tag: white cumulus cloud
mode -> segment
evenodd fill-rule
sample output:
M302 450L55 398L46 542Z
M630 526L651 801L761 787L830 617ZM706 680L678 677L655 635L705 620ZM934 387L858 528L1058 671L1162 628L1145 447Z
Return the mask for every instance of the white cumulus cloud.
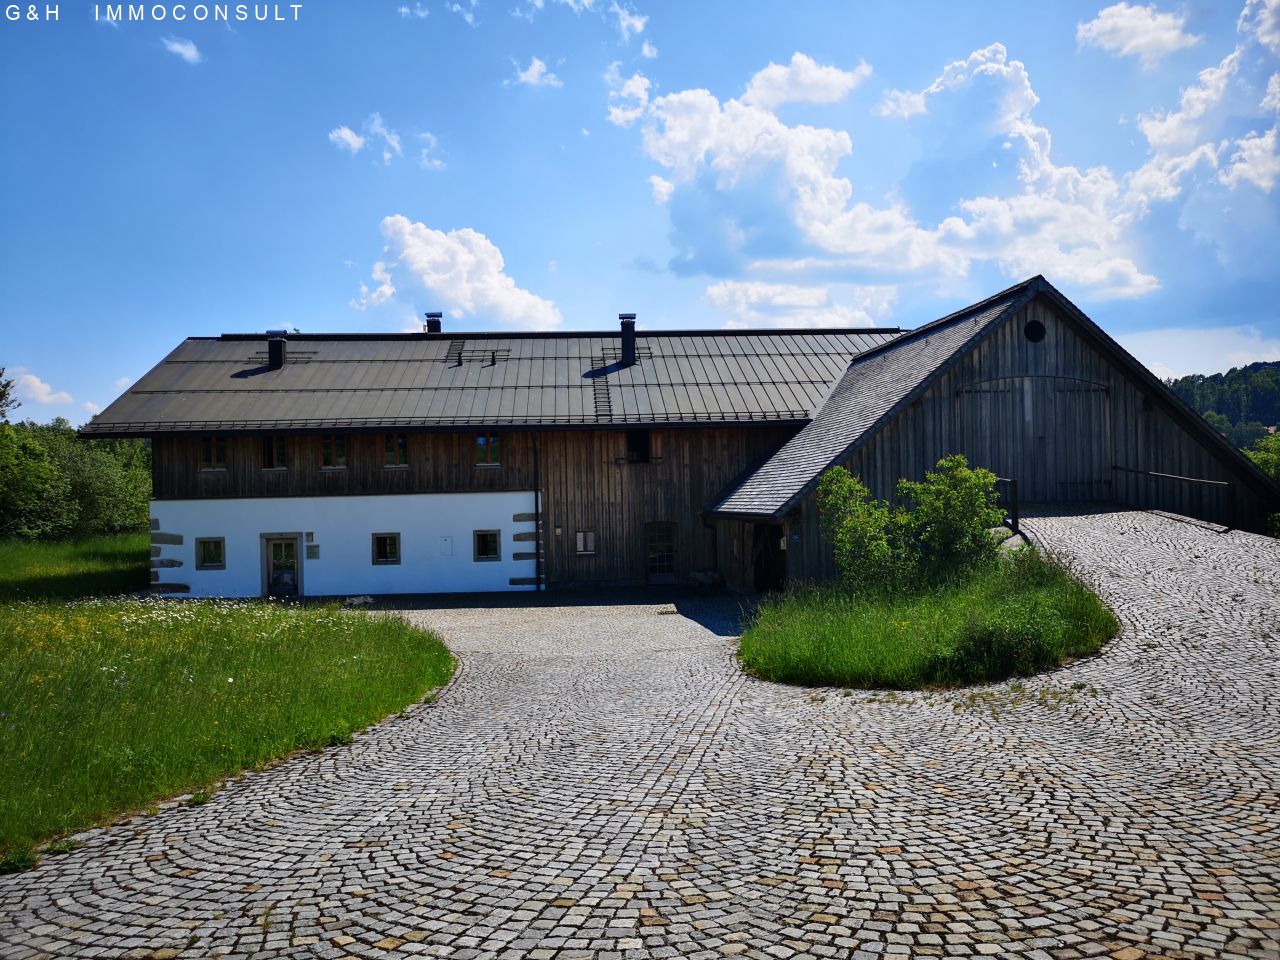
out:
M16 376L14 380L16 396L22 401L43 405L68 405L74 402L73 397L68 392L55 390L52 386L24 368L19 367L15 369Z
M166 50L178 56L189 64L197 64L203 61L203 56L193 41L171 36L162 38L161 42Z
M549 329L559 326L562 321L559 309L551 302L517 286L516 281L505 272L505 263L499 248L483 234L469 228L444 232L410 220L402 215L393 215L382 220L381 229L395 264L409 271L456 318L480 315L510 327L529 329Z
M1250 35L1274 54L1280 54L1280 0L1247 0L1237 23L1237 28L1240 33Z
M516 71L514 78L505 81L506 85L525 85L533 87L560 87L564 85L555 73L549 71L546 64L536 56L531 58L529 66L522 70L518 62L513 60L512 63Z
M438 146L438 140L432 133L426 132L418 135L420 143L418 161L421 168L429 170L446 170L446 164L436 154Z
M977 83L986 83L990 85L998 107L993 130L1006 131L1020 118L1029 113L1040 100L1032 88L1025 66L1021 61L1009 59L1005 45L994 43L987 47L973 52L966 59L950 62L929 86L918 92L889 90L875 111L879 115L905 118L927 112L929 99L944 93L967 87Z
M632 36L644 32L649 17L638 14L633 8L623 6L614 0L609 7L609 12L614 16L617 28L624 43L629 42Z
M1280 112L1280 72L1272 75L1269 79L1264 97L1260 104L1261 109L1268 111L1275 111Z
M402 141L398 133L388 127L379 112L374 112L367 117L361 127L362 133L357 133L349 127L344 125L330 131L328 138L330 142L340 149L344 149L354 155L373 143L382 142L381 158L384 164L390 164L393 159L403 155Z
M653 59L657 58L659 54L658 50L651 41L646 40L642 45L641 52L642 56L647 59Z
M341 149L347 150L353 154L360 152L366 144L366 140L350 128L344 125L330 131L328 138L330 142Z
M360 298L351 300L349 305L354 309L363 311L372 306L377 306L388 301L396 292L392 277L384 262L378 261L372 267L372 279L377 282L378 286L371 289L368 284L360 283Z
M657 175L652 175L648 178L652 191L653 197L656 203L661 204L667 203L675 189L675 185L664 178Z
M1157 279L1136 267L1124 234L1128 221L1120 184L1106 168L1081 169L1057 165L1051 158L1052 137L1030 117L1038 101L1024 65L997 43L950 64L925 90L899 96L916 104L913 112L928 112L933 100L964 98L963 113L977 138L1003 137L1018 160L1018 185L1010 192L958 198L953 207L959 212L932 226L920 222L900 198L879 205L856 197L853 183L836 172L854 146L846 131L785 123L761 104L801 95L790 83L794 77L804 78L797 89L814 98L836 95L811 61L792 58L799 71L763 71L755 76L752 99L720 101L706 89L690 89L652 98L648 81L639 73L624 81L615 67L607 76L611 86L610 120L621 126L640 124L646 154L665 169L655 200L673 203L678 190L713 190L728 197L743 196L749 225L730 211L708 240L719 245L718 260L681 260L724 272L753 252L761 198L783 203L793 235L834 266L891 273L910 271L963 277L974 263L991 263L1015 278L1043 272L1063 282L1087 286L1096 297L1136 297L1157 287ZM770 256L749 256L751 265L768 265Z
M897 297L896 287L887 285L844 285L834 292L830 287L748 281L723 281L706 287L705 298L717 309L728 314L727 327L788 327L792 328L874 326L890 311Z
M1137 57L1144 70L1153 70L1165 56L1201 43L1202 38L1185 31L1186 17L1182 14L1159 12L1155 5L1143 6L1121 2L1101 10L1094 20L1077 24L1076 39L1081 46L1094 46L1116 55Z
M1280 154L1277 150L1277 128L1273 127L1262 136L1253 131L1236 142L1236 149L1227 168L1222 173L1220 179L1227 186L1233 189L1244 183L1250 183L1265 192L1270 192L1280 180Z
M788 66L771 63L752 77L742 98L743 103L771 110L786 102L834 103L840 101L872 73L872 68L862 60L856 68L847 71L834 66L821 65L803 53L795 52Z

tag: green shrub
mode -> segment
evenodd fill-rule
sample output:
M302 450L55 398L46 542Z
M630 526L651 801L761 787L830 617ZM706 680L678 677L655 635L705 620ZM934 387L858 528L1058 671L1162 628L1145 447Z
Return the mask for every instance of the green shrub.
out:
M904 513L909 536L921 564L934 575L989 561L997 555L998 547L989 530L1003 523L1004 513L998 502L995 490L996 475L984 468L971 469L964 455L956 454L939 460L934 471L927 472L924 481L899 480L897 495L907 508Z
M901 480L896 491L904 506L895 507L872 497L868 488L844 467L834 467L822 477L817 493L822 524L832 544L836 564L843 582L855 592L900 591L926 580L937 580L993 559L999 551L989 529L1001 524L1004 516L995 491L996 476L985 469L970 469L963 454L942 458L921 482Z
M908 581L914 569L914 556L903 541L904 524L899 511L895 511L882 501L873 499L868 488L842 466L828 471L822 478L817 492L822 523L833 545L837 567L844 582L854 591L901 588Z

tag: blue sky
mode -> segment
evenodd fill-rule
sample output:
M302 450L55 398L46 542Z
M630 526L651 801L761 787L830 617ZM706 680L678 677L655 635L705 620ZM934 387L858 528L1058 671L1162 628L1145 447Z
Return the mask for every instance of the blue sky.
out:
M147 4L143 20L105 23L110 4L59 2L57 19L1 19L0 364L18 377L23 417L86 419L187 336L294 326L308 332L418 329L423 310L444 310L446 330L613 328L622 310L648 328L790 325L917 325L1041 272L1160 375L1215 371L1280 355L1280 0L1174 5L1039 4L656 3L643 0L432 0L420 3L303 0L302 4L247 4L247 21L193 20L198 4Z

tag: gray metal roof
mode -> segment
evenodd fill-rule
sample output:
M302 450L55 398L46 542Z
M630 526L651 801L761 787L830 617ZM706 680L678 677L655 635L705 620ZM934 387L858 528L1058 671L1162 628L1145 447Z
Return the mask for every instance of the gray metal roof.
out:
M404 428L445 428L453 426L547 426L806 421L853 357L898 337L899 329L837 330L703 331L638 333L636 364L620 368L620 334L518 334L290 335L285 367L268 371L266 335L189 338L83 429L86 435L133 436L186 432Z
M876 431L980 337L1013 310L1018 309L1037 292L1041 278L1037 277L899 338L878 349L855 358L812 421L755 471L746 476L712 511L720 515L779 516L815 486L823 472L850 453L853 447Z

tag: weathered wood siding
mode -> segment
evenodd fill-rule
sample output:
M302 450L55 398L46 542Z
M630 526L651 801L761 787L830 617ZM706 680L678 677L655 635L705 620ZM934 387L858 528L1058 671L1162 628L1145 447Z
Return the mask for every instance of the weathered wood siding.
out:
M1146 393L1098 349L1072 321L1057 314L1045 301L1037 300L1008 320L844 463L879 497L893 500L898 478L920 479L942 456L963 452L972 464L1018 480L1023 502L1111 501L1164 510L1221 523L1229 520L1227 497L1223 490L1169 480L1153 480L1118 468L1234 482L1236 524L1259 529L1268 505L1242 481L1239 471L1177 423L1164 398ZM788 523L801 537L788 553L788 575L797 580L827 579L835 574L831 553L820 534L816 498L810 494ZM1023 332L1031 320L1044 324L1045 337L1034 343Z
M531 449L528 434L502 434L501 466L475 466L475 433L409 433L407 467L384 467L384 434L345 434L348 466L344 469L322 469L323 443L321 436L285 435L287 470L261 470L261 437L227 436L225 470L201 471L201 437L157 438L153 441L153 496L157 499L178 499L242 497L375 495L383 494L526 490L534 488Z
M547 584L644 582L645 578L645 524L655 522L675 523L675 571L678 581L717 571L717 531L703 522L702 509L748 468L762 461L795 432L793 425L652 429L650 463L627 463L624 430L579 430L538 432L545 571ZM475 467L475 431L463 433L409 433L407 468L385 468L383 434L348 434L346 470L322 470L322 438L303 435L285 437L287 470L261 470L261 438L227 437L225 471L200 470L201 438L156 438L152 446L155 499L328 496L518 490L535 489L533 432L502 433L501 466ZM595 554L579 555L575 549L578 530L595 533ZM739 557L749 549L739 544Z

